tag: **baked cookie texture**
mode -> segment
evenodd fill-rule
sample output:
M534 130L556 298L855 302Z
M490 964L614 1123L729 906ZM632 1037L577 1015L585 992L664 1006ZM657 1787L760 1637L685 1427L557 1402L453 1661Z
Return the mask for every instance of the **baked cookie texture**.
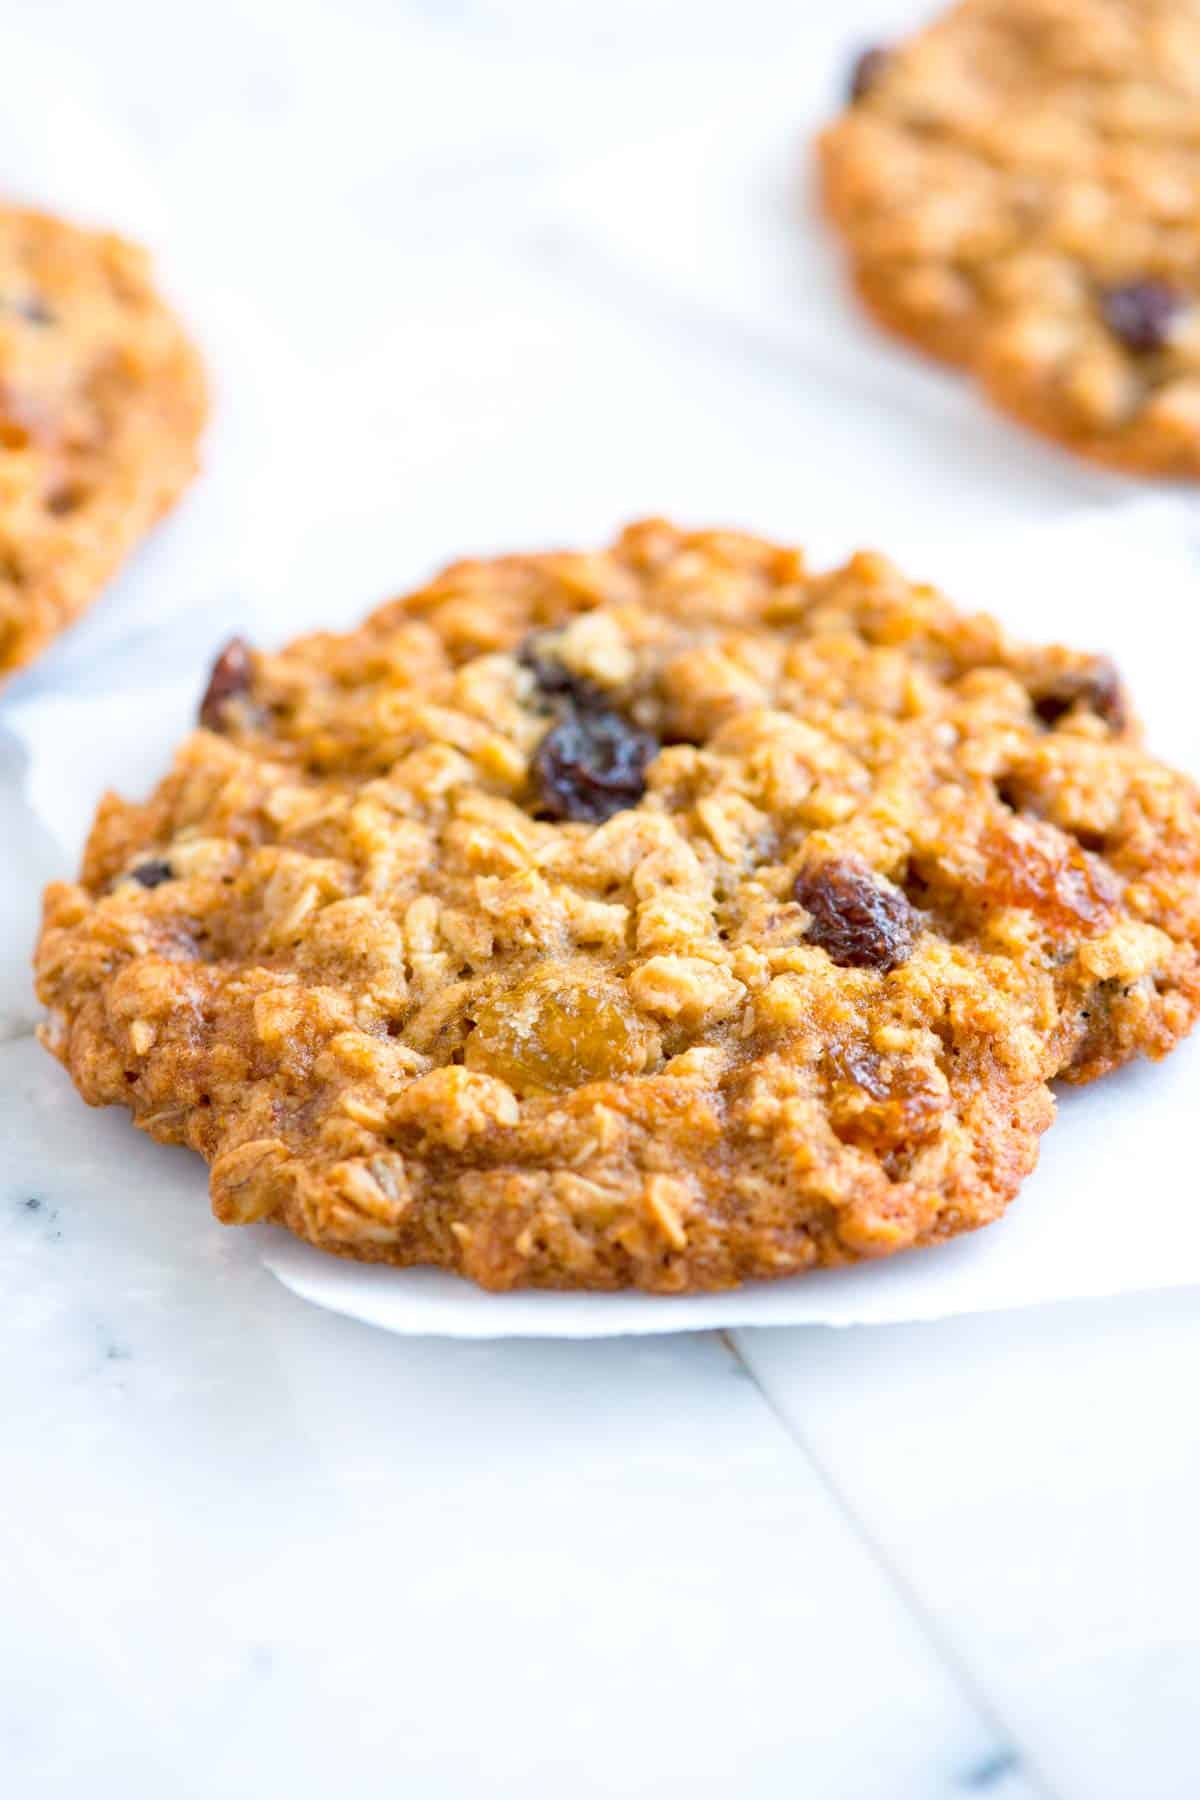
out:
M195 470L197 441L206 415L205 383L199 358L152 284L144 252L110 234L84 231L49 215L0 205L0 681L28 662L85 610L139 539L176 498Z
M1115 671L1103 658L1023 646L867 553L831 573L811 573L799 552L728 532L685 532L652 520L629 528L608 551L461 562L346 635L306 637L277 654L227 647L172 770L145 803L103 799L77 882L49 888L36 969L49 1044L89 1103L126 1105L143 1129L209 1159L214 1212L227 1223L272 1219L327 1250L373 1261L441 1264L484 1285L705 1290L926 1245L996 1219L1034 1163L1055 1076L1085 1082L1141 1053L1159 1058L1189 1030L1200 1002L1200 812L1196 787L1143 752Z
M1195 478L1200 472L1200 0L965 0L907 42L866 52L853 67L846 112L823 133L819 148L825 204L849 257L859 294L880 322L934 355L967 368L1002 408L1071 449L1128 471Z

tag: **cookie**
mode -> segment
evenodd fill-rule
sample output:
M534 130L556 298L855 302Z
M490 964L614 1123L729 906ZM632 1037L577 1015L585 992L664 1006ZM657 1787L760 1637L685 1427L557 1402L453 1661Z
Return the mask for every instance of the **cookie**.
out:
M213 1208L223 1222L274 1220L329 1251L374 1261L440 1264L485 1285L704 1290L927 1245L996 1219L1034 1163L1056 1076L1083 1082L1138 1055L1162 1056L1190 1029L1200 1000L1200 814L1196 787L1145 754L1115 669L1092 654L1025 648L868 553L820 575L797 552L727 532L686 533L654 520L631 527L603 554L516 556L458 564L345 636L311 636L274 655L236 641L217 660L192 734L147 802L102 801L77 883L50 887L36 964L49 1044L90 1104L121 1104L157 1139L189 1145L210 1161Z
M83 231L47 214L0 206L0 681L30 660L86 609L131 549L181 492L196 468L196 446L207 408L199 358L152 285L144 252L112 235Z
M826 208L846 248L860 296L878 320L924 350L969 370L1000 407L1073 451L1128 471L1186 477L1200 476L1200 4L1195 0L966 0L905 43L865 51L850 69L847 110L820 139L820 159Z

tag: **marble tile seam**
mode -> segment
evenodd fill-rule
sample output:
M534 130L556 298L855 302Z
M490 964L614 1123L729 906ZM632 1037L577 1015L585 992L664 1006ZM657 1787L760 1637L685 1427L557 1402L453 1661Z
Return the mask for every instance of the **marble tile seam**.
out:
M928 1648L984 1724L995 1734L996 1756L981 1772L977 1786L990 1786L1010 1773L1022 1775L1029 1800L1073 1800L1051 1783L961 1651L925 1603L913 1581L897 1565L868 1526L829 1467L814 1450L757 1372L751 1351L744 1349L737 1330L721 1330L717 1335L761 1397L763 1404L799 1454L807 1460L813 1475L893 1592Z

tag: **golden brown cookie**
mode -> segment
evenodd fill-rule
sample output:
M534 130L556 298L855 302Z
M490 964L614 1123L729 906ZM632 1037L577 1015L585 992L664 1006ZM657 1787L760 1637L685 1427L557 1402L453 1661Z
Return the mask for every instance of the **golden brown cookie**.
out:
M877 319L934 355L968 368L1001 407L1075 451L1130 471L1200 476L1200 0L965 0L903 44L867 51L852 68L848 110L822 135L820 154L826 205L848 253L859 292Z
M311 636L274 655L231 644L213 670L196 731L147 802L102 801L78 883L50 887L36 966L50 1045L91 1104L121 1103L158 1139L192 1146L211 1162L214 1211L227 1223L271 1218L330 1251L372 1260L445 1265L485 1285L702 1290L928 1244L995 1219L1033 1165L1056 1075L1083 1082L1142 1052L1160 1057L1191 1027L1200 999L1200 813L1195 786L1144 754L1113 667L1089 654L1025 648L867 553L829 574L811 574L800 553L727 532L686 533L654 521L631 527L608 552L463 562L345 636Z
M88 232L41 213L0 205L0 681L34 657L85 610L139 539L176 498L193 473L206 407L204 378L198 357L153 287L144 252L112 235Z

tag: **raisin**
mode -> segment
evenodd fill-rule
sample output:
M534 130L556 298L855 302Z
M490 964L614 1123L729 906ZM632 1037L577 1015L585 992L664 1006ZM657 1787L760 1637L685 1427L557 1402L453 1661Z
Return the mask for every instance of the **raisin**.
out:
M55 316L38 295L24 295L17 297L0 295L0 314L5 311L36 325L47 325L54 322Z
M886 48L875 46L866 49L858 55L852 66L848 88L849 99L853 103L862 100L877 83L890 60L890 54Z
M211 731L223 730L225 709L229 701L244 695L250 690L252 676L251 649L247 641L239 636L228 642L215 662L199 710L199 722Z
M1111 925L1119 892L1115 876L1104 862L1084 851L1077 841L1044 822L1015 818L1003 829L994 826L979 842L986 872L978 892L986 904L1002 907L1013 906L1028 909L1050 932L1088 934Z
M600 824L620 810L637 805L644 795L646 769L660 748L657 739L612 708L600 687L566 667L549 647L548 633L533 633L518 651L518 661L532 673L539 693L558 720L545 735L534 758L534 772L544 817Z
M465 1046L464 1059L467 1068L493 1075L520 1093L541 1089L559 1090L642 1072L650 1056L653 1036L618 986L607 986L599 975L580 978L552 961L473 1007L475 1024Z
M597 824L640 802L645 790L645 773L658 750L657 740L611 710L568 711L545 735L533 761L543 812L549 817Z
M1183 296L1167 283L1156 279L1144 279L1105 289L1100 296L1100 311L1106 325L1128 349L1140 353L1152 352L1163 347L1184 304Z
M44 502L46 509L52 516L59 517L69 516L87 502L88 489L80 483L69 483L51 489L47 494Z
M168 862L156 858L140 864L131 871L131 877L144 888L153 889L173 879L173 871Z
M854 1046L830 1055L830 1072L835 1078L830 1097L830 1119L836 1133L843 1142L874 1151L915 1148L937 1135L947 1107L947 1096L934 1071L902 1063L884 1072L877 1054L862 1047Z
M1115 732L1123 731L1128 721L1128 708L1122 683L1115 665L1106 658L1098 657L1085 667L1056 674L1042 689L1035 688L1032 695L1035 712L1041 721L1051 727L1078 705L1091 711Z
M868 869L846 862L829 862L809 870L802 870L794 884L794 897L810 915L807 938L825 951L838 966L873 969L885 974L904 963L912 953L918 929L918 917L904 896L879 881Z
M831 1058L834 1069L861 1090L875 1100L887 1100L890 1092L887 1081L883 1078L879 1057L875 1052L851 1045L839 1057L835 1055Z

